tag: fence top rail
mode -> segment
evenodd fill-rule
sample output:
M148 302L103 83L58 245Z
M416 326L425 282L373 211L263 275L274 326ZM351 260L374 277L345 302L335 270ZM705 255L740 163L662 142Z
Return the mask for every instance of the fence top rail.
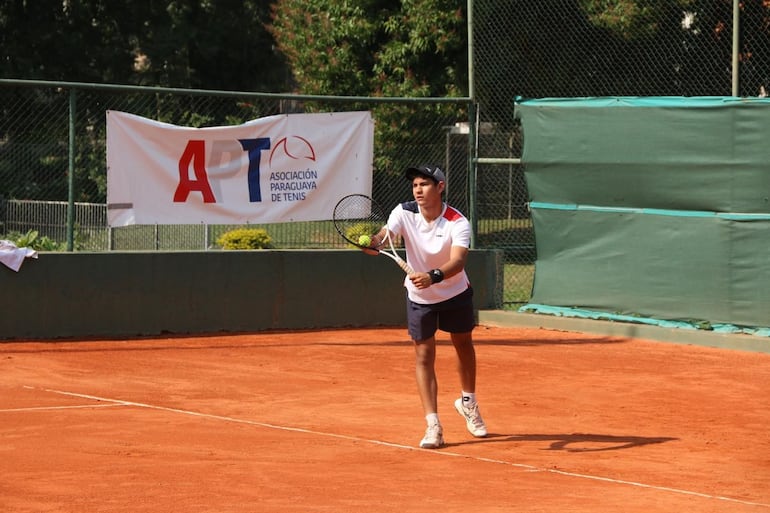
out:
M442 103L459 104L468 103L472 100L468 97L381 97L359 96L308 95L304 94L211 90L144 86L55 81L20 79L0 79L0 86L47 87L54 87L74 89L112 91L117 92L168 93L191 95L285 99L311 101L358 102L387 103Z
M8 204L35 205L67 205L70 203L65 200L35 200L8 198L10 199L0 198L0 203L4 202ZM74 205L82 207L102 207L106 208L106 203L80 202L73 202Z

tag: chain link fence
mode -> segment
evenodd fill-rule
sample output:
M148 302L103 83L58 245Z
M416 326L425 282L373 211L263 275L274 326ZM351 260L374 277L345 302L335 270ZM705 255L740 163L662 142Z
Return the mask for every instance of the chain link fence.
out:
M262 117L293 112L371 111L375 119L376 150L372 193L383 205L393 205L411 198L411 191L401 172L406 166L422 162L440 162L447 168L448 198L452 203L467 211L468 181L467 135L463 138L464 146L453 140L451 132L455 125L467 119L467 99L422 99L326 98L285 95L176 90L97 85L11 81L14 85L0 88L0 203L0 234L35 229L43 236L61 240L68 217L61 204L73 194L74 250L184 250L213 248L219 235L238 226L136 226L108 229L105 215L99 214L102 224L94 224L90 205L106 203L106 110L123 111L176 125L197 127L234 125ZM328 222L312 223L281 223L254 227L267 229L275 248L344 247ZM73 172L69 173L69 158L73 160ZM74 140L69 144L70 133L74 134Z
M370 110L376 122L373 195L386 206L411 198L400 170L417 162L442 162L448 172L447 200L474 220L476 248L501 248L505 253L504 307L514 307L528 301L534 273L535 242L527 207L528 197L521 164L522 135L512 115L516 97L646 96L765 96L770 80L770 7L764 1L677 1L600 2L592 0L544 0L539 2L478 0L469 4L472 23L471 98L425 98L417 99L324 97L0 80L0 238L35 230L63 246L68 224L74 228L67 245L76 250L197 250L214 248L219 235L235 226L136 226L110 229L106 226L105 111L118 110L182 126L225 126L280 113ZM342 247L328 222L264 225L276 248ZM736 18L740 29L732 33Z
M477 110L478 139L476 165L478 219L494 220L501 229L480 234L479 246L505 249L505 304L512 305L528 301L534 273L535 243L527 210L528 197L521 164L522 134L513 117L515 98L626 96L765 96L770 86L770 3L760 0L638 0L633 2L584 0L540 0L536 2L517 0L476 0L472 2L472 94Z

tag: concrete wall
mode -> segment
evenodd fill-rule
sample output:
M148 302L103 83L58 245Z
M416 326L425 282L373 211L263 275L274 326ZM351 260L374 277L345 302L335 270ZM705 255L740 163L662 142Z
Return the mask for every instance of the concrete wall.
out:
M124 253L41 253L38 259L26 259L18 274L0 264L0 339L42 339L66 337L112 337L177 333L242 332L278 329L309 329L339 327L405 325L403 273L389 258L369 256L350 250L328 251L281 251L138 252ZM503 271L501 251L471 251L467 268L474 288L476 309L499 309L502 301Z

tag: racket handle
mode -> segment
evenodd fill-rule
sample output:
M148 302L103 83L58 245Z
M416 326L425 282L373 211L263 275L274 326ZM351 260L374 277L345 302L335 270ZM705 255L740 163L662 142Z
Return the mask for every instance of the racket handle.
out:
M412 274L415 272L414 271L408 263L402 259L400 257L396 256L396 260L397 264L401 267L404 272L408 274Z

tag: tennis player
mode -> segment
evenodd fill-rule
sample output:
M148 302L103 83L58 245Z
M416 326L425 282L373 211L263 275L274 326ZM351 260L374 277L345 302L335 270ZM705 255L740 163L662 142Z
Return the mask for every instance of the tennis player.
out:
M439 448L444 444L443 431L438 413L437 396L437 379L435 371L436 342L435 334L438 329L449 333L459 361L461 395L454 403L455 408L465 420L468 431L475 437L484 437L488 434L476 398L476 358L472 337L475 321L472 297L473 293L465 268L471 237L470 223L460 212L442 201L442 194L446 186L445 174L440 167L433 164L407 168L404 175L411 184L414 200L400 204L391 211L386 228L405 241L407 261L416 272L405 278L408 332L414 343L416 358L416 376L419 394L427 424L425 434L419 445L423 448ZM373 246L379 244L386 233L384 230L374 236Z

